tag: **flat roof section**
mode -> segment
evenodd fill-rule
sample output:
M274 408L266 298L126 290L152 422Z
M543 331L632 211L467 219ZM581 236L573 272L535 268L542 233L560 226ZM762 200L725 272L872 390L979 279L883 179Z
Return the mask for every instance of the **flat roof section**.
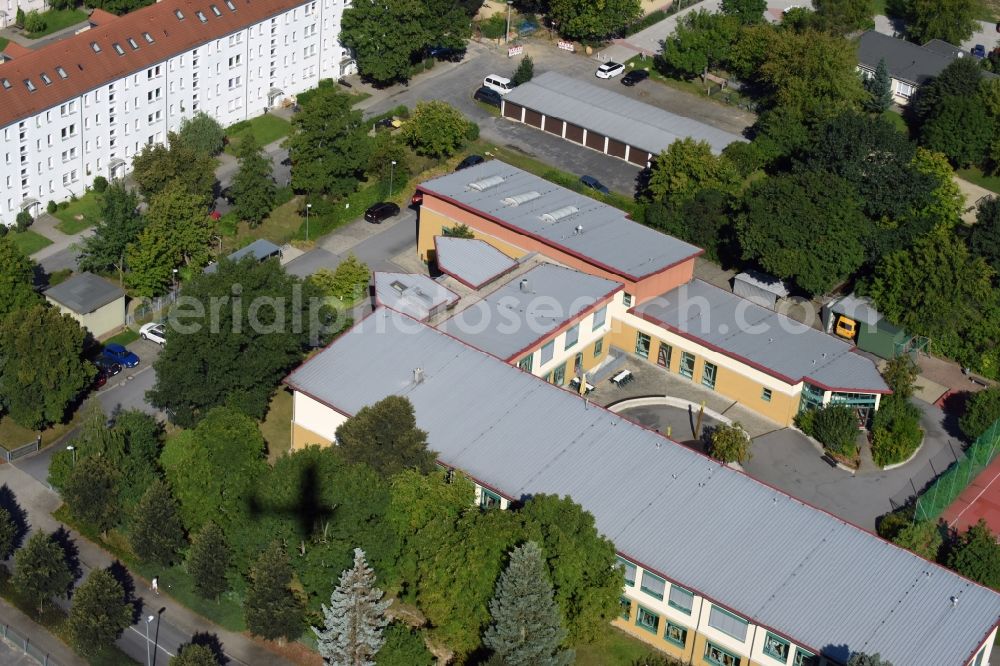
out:
M852 345L700 280L696 279L691 282L644 303L633 310L636 315L739 360L793 385L805 380L829 390L871 393L890 393L889 389L876 367L870 360L854 353Z
M995 625L1000 611L999 594L682 446L428 326L380 308L292 373L286 384L348 415L392 394L407 397L441 462L459 469L512 499L547 493L571 497L594 515L597 527L624 556L808 648L846 662L846 651L879 652L883 659L906 666L964 665ZM421 381L414 382L413 369L423 369Z
M441 236L435 236L434 241L437 267L442 272L454 278L471 289L479 289L488 283L512 271L518 266L518 262L505 254L484 240Z
M116 285L100 277L89 272L84 272L69 278L63 282L45 291L44 295L54 301L81 315L91 313L113 301L124 296L124 291Z
M422 183L419 190L446 199L466 209L629 280L637 281L700 255L704 250L674 237L658 232L630 219L620 210L558 185L498 160L488 160L481 164Z
M743 137L714 127L697 120L674 114L608 89L550 70L517 87L504 97L507 101L574 124L644 150L655 155L666 149L674 141L688 137L707 142L714 153L719 154L725 146L737 141L746 142Z
M438 325L439 329L476 348L503 359L509 359L528 350L573 319L611 297L623 284L571 269L551 264L541 264L515 278Z
M426 276L417 274L389 272L375 272L373 279L376 303L406 314L421 321L425 320L438 311L458 301L458 295Z

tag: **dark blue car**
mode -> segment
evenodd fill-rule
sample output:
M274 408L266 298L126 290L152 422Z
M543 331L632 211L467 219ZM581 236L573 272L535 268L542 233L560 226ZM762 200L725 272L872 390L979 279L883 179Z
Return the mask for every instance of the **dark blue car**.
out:
M135 367L139 364L140 360L138 356L120 344L115 343L111 343L106 345L102 356L109 360L120 364L124 367L129 368Z

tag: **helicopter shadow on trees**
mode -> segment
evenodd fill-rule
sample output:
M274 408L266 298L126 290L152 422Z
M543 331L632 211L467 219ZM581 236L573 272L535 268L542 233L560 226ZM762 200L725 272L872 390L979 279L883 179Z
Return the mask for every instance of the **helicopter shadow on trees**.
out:
M299 535L304 539L311 537L332 519L336 509L324 502L318 467L314 462L304 466L301 470L296 499L288 504L275 503L261 498L257 493L250 496L248 503L250 516L255 519L262 518L268 515L292 519L297 523Z

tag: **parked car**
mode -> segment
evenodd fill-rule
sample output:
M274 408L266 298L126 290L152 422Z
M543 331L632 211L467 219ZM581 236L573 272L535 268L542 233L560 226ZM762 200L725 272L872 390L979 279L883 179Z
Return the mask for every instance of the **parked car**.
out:
M364 216L365 220L371 223L379 224L384 220L399 214L400 209L397 204L390 202L380 202L367 209Z
M482 163L486 160L482 156L478 155L469 155L458 164L455 170L457 171L462 170Z
M509 93L515 87L510 79L496 74L491 74L483 78L483 86L492 90L502 95Z
M621 83L626 86L632 86L649 78L649 72L644 69L636 69L631 71L622 78Z
M603 194L610 194L609 189L600 182L600 181L593 177L588 175L584 175L580 177L580 182L587 187Z
M987 54L985 46L981 44L977 44L970 50L973 56L979 59L984 59Z
M140 360L137 355L118 343L110 343L105 346L102 357L116 363L120 363L123 367L130 368L135 367L139 364Z
M143 325L140 329L140 337L145 340L149 340L162 346L165 342L165 329L163 325L159 323L152 322Z
M475 100L500 108L502 101L502 95L494 90L485 86L481 86L474 94L473 97Z
M466 56L466 50L464 49L450 47L436 46L428 49L427 54L429 56L441 60L447 60L453 62L459 62Z
M623 73L625 68L623 64L612 61L604 62L597 70L596 73L597 78L606 79L610 79L618 76Z
M106 383L107 379L118 374L122 371L122 367L119 363L103 357L98 357L93 362L98 372L98 376L102 378L102 379L99 385Z
M411 206L418 206L422 205L423 199L423 193L417 190L411 197L410 202Z

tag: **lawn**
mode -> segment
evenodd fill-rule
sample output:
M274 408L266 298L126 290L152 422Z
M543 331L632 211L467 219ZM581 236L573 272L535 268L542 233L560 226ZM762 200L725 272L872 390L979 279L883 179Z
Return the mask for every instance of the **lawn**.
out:
M971 168L961 169L956 170L956 174L961 178L982 187L990 190L995 193L1000 194L1000 176L996 175L985 175L982 170L976 167Z
M44 12L40 15L45 19L46 26L43 30L26 34L31 39L35 39L40 38L73 25L86 21L88 17L86 13L79 9L59 10L52 9Z
M989 22L994 22L1000 20L1000 0L983 0L983 2L979 4L979 10L976 17L977 19Z
M609 664L616 664L627 665L654 651L652 647L636 639L613 627L609 628L598 642L576 646L576 666L603 666Z
M252 134L260 146L264 146L287 136L291 127L290 122L273 114L266 114L238 123L227 129L228 144L225 149L227 153L235 155L240 143L247 134Z
M295 237L304 219L298 214L299 199L296 197L278 206L257 227L251 227L243 221L237 225L234 233L224 234L223 251L225 255L245 246L254 240L264 238L278 245L283 245Z
M101 196L95 191L91 190L75 201L71 201L65 208L58 210L52 215L59 220L56 228L68 235L73 235L95 224L100 217Z
M905 134L909 135L909 128L901 114L891 108L882 114L882 117L893 125L900 131Z
M0 37L0 51L1 51L6 48L10 41L6 38Z
M636 68L645 68L649 71L650 79L672 88L729 106L738 106L751 101L738 93L734 90L730 89L719 91L717 84L712 84L712 95L707 94L705 87L698 79L690 80L677 79L665 76L654 68L652 60L644 59L640 56L636 56L626 62L627 71Z
M115 335L103 341L105 345L112 343L116 343L124 346L139 339L139 333L131 329L128 328Z
M268 454L268 459L272 464L279 458L290 450L291 443L290 434L290 427L292 411L292 394L282 386L271 400L266 417L260 425L260 430L267 444Z
M29 229L23 232L10 232L8 235L25 255L29 256L47 246L52 244L51 240Z
M886 8L887 0L871 0L871 11L873 15L886 15L887 13Z
M76 426L80 412L78 411L68 424L57 424L41 431L30 430L21 426L15 422L7 415L0 417L0 445L9 448L16 448L34 441L38 435L41 435L41 444L43 448L57 440Z

